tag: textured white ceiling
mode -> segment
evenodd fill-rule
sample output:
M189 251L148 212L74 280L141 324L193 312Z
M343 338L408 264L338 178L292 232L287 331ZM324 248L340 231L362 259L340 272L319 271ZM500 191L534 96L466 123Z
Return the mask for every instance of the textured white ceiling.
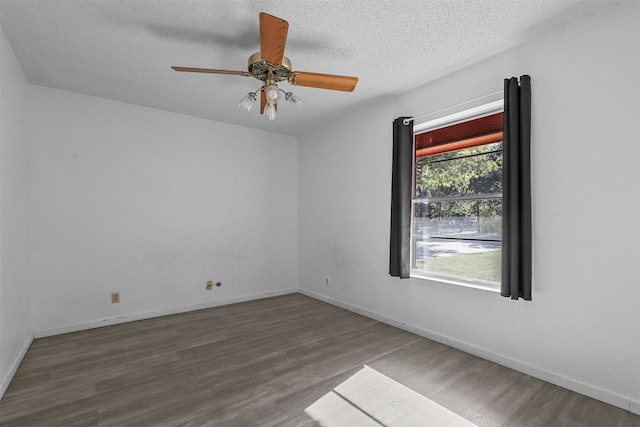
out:
M229 1L175 0L0 0L0 22L30 83L235 124L294 135L390 94L401 93L437 77L495 54L517 44L620 2L616 0L472 0L398 1L366 0L337 1L317 0L241 0ZM248 57L259 50L259 30L258 15L261 10L289 21L289 32L285 55L291 59L294 70L358 76L361 80L353 93L290 86L286 81L280 86L305 99L303 111L286 104L279 106L277 120L269 122L254 109L248 114L237 108L238 101L249 92L259 88L261 82L250 77L174 72L171 65L238 70L246 70Z

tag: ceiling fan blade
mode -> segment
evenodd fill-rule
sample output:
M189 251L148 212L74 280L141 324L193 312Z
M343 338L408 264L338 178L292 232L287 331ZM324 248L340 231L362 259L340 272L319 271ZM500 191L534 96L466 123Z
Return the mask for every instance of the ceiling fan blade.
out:
M260 92L260 114L264 114L264 110L266 106L266 95L264 91L262 89Z
M189 67L182 67L172 66L171 68L176 71L183 72L194 72L205 73L220 74L237 75L246 76L250 76L251 74L245 71L222 70L220 69L197 68Z
M305 72L292 72L289 77L288 81L294 85L318 88L351 92L355 89L358 79L357 77Z
M260 48L262 58L267 62L274 65L281 65L283 61L289 23L287 21L265 13L260 13Z

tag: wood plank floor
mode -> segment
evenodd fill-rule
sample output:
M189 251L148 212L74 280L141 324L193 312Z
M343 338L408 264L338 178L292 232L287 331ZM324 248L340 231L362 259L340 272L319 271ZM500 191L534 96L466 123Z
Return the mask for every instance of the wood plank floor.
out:
M304 412L309 406L360 370L366 365L480 426L640 427L640 416L592 399L465 353L299 294L284 296L213 308L35 340L0 403L0 425L8 426L320 426Z

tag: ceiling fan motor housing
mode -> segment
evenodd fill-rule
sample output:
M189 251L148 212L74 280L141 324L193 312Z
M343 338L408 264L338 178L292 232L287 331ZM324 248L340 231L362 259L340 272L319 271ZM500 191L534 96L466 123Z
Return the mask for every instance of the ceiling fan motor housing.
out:
M260 51L250 56L248 63L248 72L255 78L262 81L272 80L276 82L284 81L288 80L291 72L291 61L285 56L283 56L282 64L271 64L263 59Z

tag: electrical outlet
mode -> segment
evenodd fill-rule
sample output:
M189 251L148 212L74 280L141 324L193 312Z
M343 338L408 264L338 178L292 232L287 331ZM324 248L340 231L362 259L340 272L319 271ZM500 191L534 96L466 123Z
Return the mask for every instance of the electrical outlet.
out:
M220 282L216 282L216 286L218 287L222 286L222 283Z
M329 286L329 278L327 277L325 277L325 286Z
M119 292L114 292L112 293L111 294L111 303L119 303L120 301L120 296Z
M213 281L207 281L206 288L206 290L212 290L213 285Z

